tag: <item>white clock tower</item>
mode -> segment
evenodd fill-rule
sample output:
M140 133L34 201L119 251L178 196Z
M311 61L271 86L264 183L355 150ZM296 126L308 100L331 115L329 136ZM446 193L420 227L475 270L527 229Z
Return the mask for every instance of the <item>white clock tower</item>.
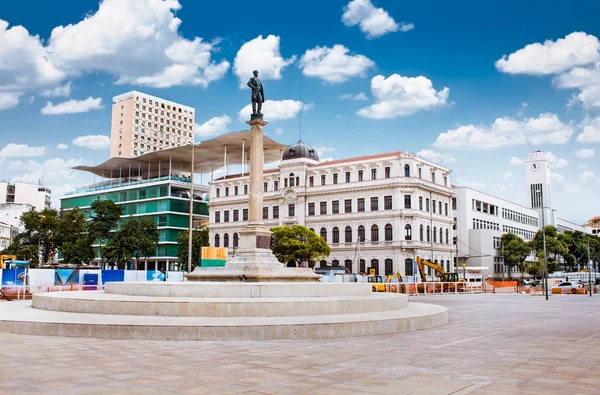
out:
M542 213L545 225L555 225L555 221L551 201L551 188L550 165L545 156L545 152L541 151L534 151L529 154L529 158L526 162L526 177L528 205L540 213L539 223L540 229L542 225Z

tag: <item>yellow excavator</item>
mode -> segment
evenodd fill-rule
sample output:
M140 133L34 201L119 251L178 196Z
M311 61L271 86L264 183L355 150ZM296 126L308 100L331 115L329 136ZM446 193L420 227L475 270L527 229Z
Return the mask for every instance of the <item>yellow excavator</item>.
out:
M5 264L9 261L13 261L16 260L16 256L12 255L0 255L0 269L2 269L6 268Z
M446 272L442 266L417 256L417 264L420 276L423 282L427 282L427 280L424 267L430 267L436 274L440 281L444 283L463 283L466 281L463 279L459 279L458 273L454 272ZM455 284L443 284L444 290L445 292L451 291L451 292L455 291ZM457 284L457 290L460 291L464 290L464 285Z
M399 292L404 293L406 289L400 272L396 272L398 273L388 275L384 281L382 276L374 275L370 275L367 280L372 284L372 288L373 292ZM400 287L400 289L397 288Z

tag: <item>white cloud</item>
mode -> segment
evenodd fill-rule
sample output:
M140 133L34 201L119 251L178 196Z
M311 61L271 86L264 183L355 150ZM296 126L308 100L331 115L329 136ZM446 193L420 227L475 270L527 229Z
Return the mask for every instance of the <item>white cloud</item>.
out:
M43 91L39 94L42 96L47 97L59 97L63 96L65 97L69 97L71 92L71 82L68 82L64 85L55 87L55 88L41 90Z
M195 135L202 137L211 137L226 133L231 122L231 118L226 115L222 115L211 119L202 124L195 124Z
M233 72L238 78L240 88L245 88L248 81L252 76L252 71L259 70L259 78L262 80L277 80L281 79L281 73L283 69L293 63L296 59L295 55L285 60L280 53L280 36L270 35L263 39L261 34L258 37L243 44L237 53L234 61Z
M592 63L600 59L600 43L596 37L582 32L574 32L561 39L554 41L548 40L543 43L536 43L530 44L519 50L507 56L505 55L495 63L496 68L502 72L513 74L523 74L542 75L558 73L568 70L571 68Z
M556 77L554 81L555 86L562 89L578 89L579 91L572 96L569 105L580 104L587 108L600 107L600 62L598 62L588 67L577 67Z
M573 194L581 192L581 188L578 184L569 183L567 179L561 174L553 172L552 171L550 175L552 179L557 181L563 185L554 189L558 192L562 192L566 194Z
M516 165L514 166L523 165L525 164L525 162L524 160L519 158L515 156L512 156L510 160L510 165Z
M568 161L562 158L559 158L555 156L552 152L548 151L549 152L545 152L545 157L547 161L551 164L551 168L555 169L567 167L568 165Z
M110 137L103 135L89 135L85 136L81 136L76 138L77 139L72 140L72 144L76 146L85 148L94 149L101 149L106 148L110 146Z
M22 26L14 26L8 29L9 23L0 18L0 66L0 109L12 108L18 104L18 99L24 92L53 86L60 82L65 77L65 73L57 68L50 58L48 50L44 46L39 36L33 36Z
M348 27L359 25L362 32L366 34L368 39L376 38L391 32L400 30L404 32L408 31L414 28L413 23L401 23L400 25L382 8L376 8L370 0L351 0L344 8L344 12L342 16L342 22Z
M281 128L277 127L279 128L275 128L274 135L279 136L283 134L283 132L282 128Z
M585 184L595 183L600 185L600 178L596 175L594 171L588 170L586 170L581 173L579 177L581 181Z
M331 147L320 146L316 146L315 148L319 157L320 158L325 154L329 152L334 152L335 150L335 148ZM329 160L331 159L320 159L321 162L324 161Z
M484 190L487 188L487 184L475 181L470 180L465 178L458 178L456 181L456 185L459 186L463 186L471 188L477 190Z
M585 148L574 152L576 157L577 156L579 158L585 159L594 157L595 153L595 150L593 149L585 149Z
M318 46L312 49L307 50L301 58L299 62L304 75L312 77L317 77L328 83L341 83L353 77L359 76L364 77L368 69L375 67L375 62L363 55L348 55L349 49L342 45L336 44L331 48Z
M371 81L371 87L372 93L376 101L373 105L360 109L357 114L367 118L378 119L388 119L400 116L406 116L422 110L427 110L446 105L450 91L446 87L439 91L434 90L432 81L422 76L412 78L394 74L387 78L381 75L375 76Z
M56 147L56 149L63 150L64 150L68 149L68 145L63 143L59 143Z
M593 119L586 119L584 122L583 132L577 136L576 141L580 143L600 143L600 117Z
M167 87L184 84L206 86L212 81L222 77L229 67L229 63L223 59L219 64L210 59L216 43L208 43L197 37L189 41L177 32L182 21L173 14L181 8L178 0L103 0L95 13L89 14L79 23L54 28L49 39L48 49L55 64L72 75L93 71L103 71L117 76L119 84L137 84L158 87Z
M509 171L504 173L503 172L502 178L505 179L509 179L513 177L513 173Z
M520 120L509 117L497 118L492 125L483 125L477 126L472 124L461 126L455 129L440 134L433 145L438 148L455 149L495 149L507 146L521 145L528 143L533 145L550 144L566 144L574 133L571 126L563 123L556 114L545 113L537 117Z
M338 97L341 99L348 100L363 101L367 101L368 99L367 95L362 92L361 93L355 94L343 94Z
M0 110L4 110L16 107L19 103L20 97L23 94L19 93L0 93Z
M46 147L40 146L31 146L24 144L18 144L10 143L3 147L0 151L0 157L33 157L46 155L47 151Z
M519 110L517 114L518 117L523 117L526 110L528 106L528 103L524 102L521 105Z
M450 164L456 162L456 158L451 154L437 152L429 149L422 149L416 153L416 156L435 163L444 164Z
M41 109L41 113L45 115L58 115L80 113L84 113L93 110L99 110L103 108L102 102L102 98L93 98L91 96L84 100L71 100L54 105L53 103L48 101L46 104L46 106Z
M74 190L77 185L88 183L93 181L89 174L84 172L73 170L72 167L87 163L81 159L73 159L53 158L40 162L31 159L26 161L20 160L7 161L6 166L0 169L0 178L4 178L14 181L19 181L36 183L42 181L45 186L50 188L52 192L52 201L54 207L60 207L60 199L66 192Z
M265 118L269 121L291 119L295 117L301 109L307 110L313 107L313 103L304 104L300 101L290 100L282 100L278 101L268 100L263 105L262 111L265 113ZM244 121L249 120L252 112L251 104L249 104L240 110L239 114L240 120Z

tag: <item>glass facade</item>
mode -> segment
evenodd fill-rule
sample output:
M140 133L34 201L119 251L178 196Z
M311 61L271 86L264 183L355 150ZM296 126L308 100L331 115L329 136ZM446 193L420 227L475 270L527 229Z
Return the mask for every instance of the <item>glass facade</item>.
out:
M86 193L85 196L67 195L61 201L61 209L70 209L78 206L88 218L93 215L90 205L97 200L112 200L123 208L122 218L119 222L119 227L131 216L153 219L159 228L159 243L153 256L149 260L155 260L168 259L172 261L176 259L178 252L177 242L179 233L188 229L189 225L189 199L181 194L181 186L177 185L178 193L171 192L171 186L168 181L163 184L122 190L115 188L109 191L101 190L96 193ZM193 213L200 219L208 221L208 209L207 202L195 200ZM95 254L100 257L98 250Z

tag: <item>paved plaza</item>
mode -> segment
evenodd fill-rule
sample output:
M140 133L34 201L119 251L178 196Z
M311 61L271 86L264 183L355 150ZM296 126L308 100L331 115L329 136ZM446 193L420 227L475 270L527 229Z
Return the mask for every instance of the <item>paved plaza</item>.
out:
M479 294L419 297L410 300L440 304L449 307L450 323L442 328L383 336L316 340L277 341L209 342L143 341L30 336L0 333L0 394L56 392L61 394L124 393L221 394L228 393L263 394L281 393L320 394L496 394L600 394L600 296L555 295L547 302L540 296Z

